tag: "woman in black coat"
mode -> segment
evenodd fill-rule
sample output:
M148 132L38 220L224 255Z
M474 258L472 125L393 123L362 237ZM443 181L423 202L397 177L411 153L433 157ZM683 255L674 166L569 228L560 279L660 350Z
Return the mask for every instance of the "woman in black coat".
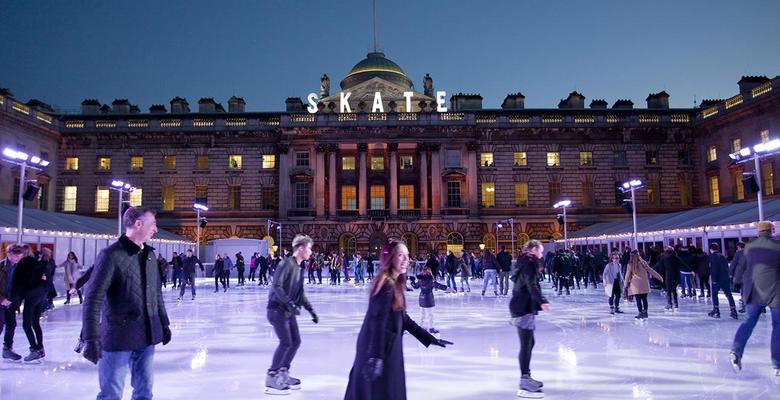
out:
M660 256L655 268L664 278L664 282L667 295L667 303L666 310L677 309L678 307L678 297L677 288L680 283L680 271L682 262L672 247L667 247L666 251Z
M426 347L432 344L443 347L452 343L445 340L437 339L414 322L407 314L405 309L406 273L409 261L408 248L401 242L392 239L382 250L379 273L371 286L371 295L367 312L357 340L357 349L344 400L406 400L406 392L402 339L404 331L408 331Z
M43 336L40 321L41 315L46 305L49 288L47 275L48 271L48 261L38 261L34 256L27 256L20 260L16 268L12 284L11 301L17 307L24 301L23 322L23 328L30 345L30 354L23 360L27 362L44 358Z

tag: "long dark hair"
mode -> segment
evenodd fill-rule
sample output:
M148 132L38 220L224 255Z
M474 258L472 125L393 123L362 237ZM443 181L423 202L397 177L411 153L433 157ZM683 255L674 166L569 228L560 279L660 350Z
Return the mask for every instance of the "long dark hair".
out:
M405 297L407 276L396 270L400 267L395 262L400 247L403 243L395 239L389 239L387 243L383 248L380 257L380 267L377 276L373 281L371 290L372 296L378 294L387 281L393 284L393 293L392 310L397 311L405 309ZM393 272L399 272L397 277L393 279Z
M75 253L71 251L71 252L68 253L67 258L71 257L72 256L74 261L77 263L79 262L78 259L78 258Z

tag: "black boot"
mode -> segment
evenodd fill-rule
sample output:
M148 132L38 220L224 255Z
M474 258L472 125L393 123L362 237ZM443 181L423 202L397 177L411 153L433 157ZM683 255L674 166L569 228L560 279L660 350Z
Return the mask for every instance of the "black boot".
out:
M615 314L615 308L614 306L610 306L610 314L613 315Z
M618 305L615 305L615 313L620 314L625 313L621 310L620 310Z
M711 312L708 313L708 317L709 316L713 318L720 318L720 313L718 308L714 308Z
M731 307L730 310L730 314L731 318L736 319L738 319L738 315L736 307Z

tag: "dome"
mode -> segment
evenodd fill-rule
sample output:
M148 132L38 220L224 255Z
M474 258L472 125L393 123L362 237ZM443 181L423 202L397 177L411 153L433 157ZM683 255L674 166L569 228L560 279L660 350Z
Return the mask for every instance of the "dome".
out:
M368 53L367 57L356 64L342 81L340 85L343 91L344 90L371 79L375 77L380 77L386 80L402 86L406 88L411 88L412 82L406 75L399 65L385 57L384 53L378 52Z

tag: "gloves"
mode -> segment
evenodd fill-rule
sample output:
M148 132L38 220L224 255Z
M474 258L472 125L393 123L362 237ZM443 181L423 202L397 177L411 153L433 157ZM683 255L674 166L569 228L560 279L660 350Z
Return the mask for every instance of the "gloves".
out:
M444 348L448 345L454 345L454 343L443 339L436 339L432 344L439 346L443 348Z
M171 341L172 335L170 328L168 326L164 326L163 329L163 339L162 344L165 345L166 345Z
M382 375L383 371L383 360L376 358L369 358L366 363L363 370L363 375L364 379L370 382L375 380Z
M309 312L312 318L312 321L316 324L318 324L319 320L318 315L311 309Z
M100 341L97 339L93 339L91 340L86 340L84 344L83 353L84 358L96 365L101 357L102 351L102 347Z

